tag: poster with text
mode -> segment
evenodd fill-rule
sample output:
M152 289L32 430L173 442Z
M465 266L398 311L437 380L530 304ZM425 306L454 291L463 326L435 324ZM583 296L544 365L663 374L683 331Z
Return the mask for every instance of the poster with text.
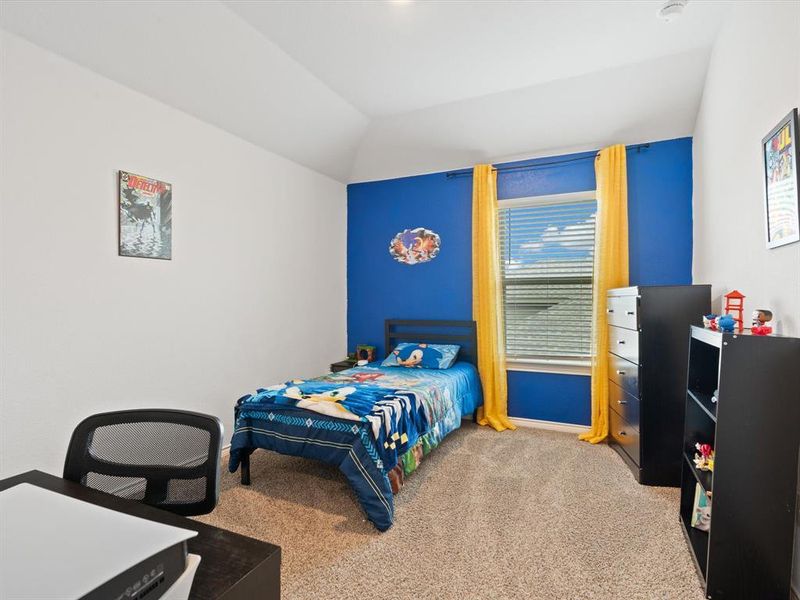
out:
M123 171L119 171L119 255L124 256L162 259L171 260L172 224L172 187L169 183Z
M794 242L800 241L800 195L798 191L797 164L797 142L796 133L797 114L795 109L763 140L763 149L765 177L767 235L767 247L773 248Z

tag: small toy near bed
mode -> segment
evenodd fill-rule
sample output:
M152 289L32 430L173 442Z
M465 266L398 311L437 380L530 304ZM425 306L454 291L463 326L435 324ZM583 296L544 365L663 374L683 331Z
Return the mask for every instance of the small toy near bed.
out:
M422 459L440 444L446 435L460 427L462 416L474 414L483 401L477 368L476 324L471 321L386 320L385 325L386 360L308 380L295 380L263 389L239 399L235 408L235 425L231 443L229 470L234 472L241 467L241 484L250 484L249 456L258 448L319 460L338 466L348 479L370 521L381 531L388 529L394 521L394 494L400 490L406 477L416 469Z

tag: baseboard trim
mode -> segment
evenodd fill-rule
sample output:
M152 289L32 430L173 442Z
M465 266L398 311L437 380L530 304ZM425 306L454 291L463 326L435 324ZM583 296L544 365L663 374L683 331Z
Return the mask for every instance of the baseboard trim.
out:
M589 431L590 427L576 424L562 423L543 420L532 419L516 417L510 417L511 422L520 427L529 428L533 428L577 434L583 433Z

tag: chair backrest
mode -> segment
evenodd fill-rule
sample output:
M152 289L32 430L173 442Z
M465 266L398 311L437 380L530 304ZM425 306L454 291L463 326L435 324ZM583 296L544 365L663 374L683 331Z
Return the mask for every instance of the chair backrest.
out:
M221 422L216 417L185 411L157 409L146 409L102 413L86 418L75 429L70 442L64 468L64 478L118 496L136 500L185 516L205 514L213 510L219 498L220 458L223 431Z

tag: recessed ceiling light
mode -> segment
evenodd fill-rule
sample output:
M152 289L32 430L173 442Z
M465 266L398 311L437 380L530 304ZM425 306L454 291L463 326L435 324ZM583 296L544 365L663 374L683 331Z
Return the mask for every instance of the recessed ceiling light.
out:
M658 17L667 22L671 22L677 19L683 12L689 0L666 0L657 12Z

